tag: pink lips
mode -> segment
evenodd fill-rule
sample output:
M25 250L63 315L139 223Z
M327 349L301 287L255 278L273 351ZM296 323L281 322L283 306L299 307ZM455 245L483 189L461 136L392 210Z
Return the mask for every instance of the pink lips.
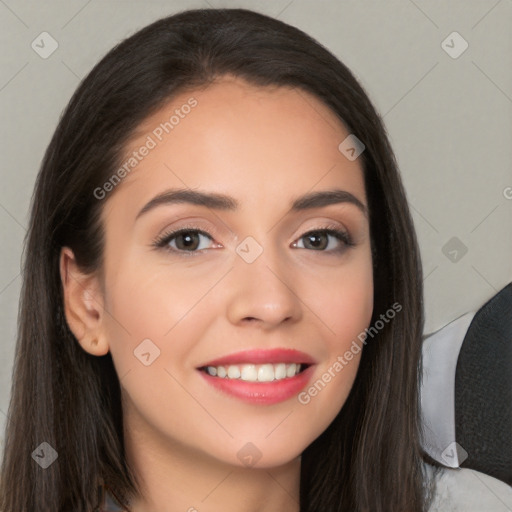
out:
M224 393L250 403L257 404L270 405L287 400L296 395L308 384L314 371L316 361L310 356L302 352L292 349L273 349L269 350L248 350L213 360L198 368L202 377L213 387ZM222 378L210 375L200 369L209 366L224 366L251 363L255 364L276 363L293 363L309 365L306 369L293 377L286 378L269 382L250 382L237 379Z

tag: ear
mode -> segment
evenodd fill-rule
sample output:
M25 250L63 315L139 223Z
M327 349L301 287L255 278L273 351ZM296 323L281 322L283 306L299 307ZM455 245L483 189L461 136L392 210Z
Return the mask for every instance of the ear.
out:
M104 327L104 299L98 277L94 274L84 274L78 266L72 250L67 247L63 247L60 254L60 275L63 288L64 306L65 317L70 329L84 350L90 354L100 356L108 353L109 347Z

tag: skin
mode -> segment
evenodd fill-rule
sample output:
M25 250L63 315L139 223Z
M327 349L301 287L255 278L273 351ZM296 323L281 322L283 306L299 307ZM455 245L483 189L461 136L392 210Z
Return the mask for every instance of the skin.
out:
M356 377L361 351L305 406L295 397L273 405L249 404L208 386L196 368L213 359L245 349L284 347L305 351L317 361L310 385L322 376L369 325L373 309L372 263L368 217L351 203L341 203L290 214L291 200L309 192L336 188L348 191L368 207L360 158L350 162L337 148L349 133L331 110L307 92L284 87L262 88L251 85L238 78L226 76L206 88L182 94L144 122L127 148L127 154L141 146L152 131L193 95L199 104L172 130L106 198L102 216L106 238L103 274L82 275L69 248L61 250L61 269L67 321L83 349L98 356L111 352L122 389L125 443L128 461L144 486L144 497L133 503L133 511L299 511L300 454L328 427L343 405ZM168 188L190 188L230 195L240 203L238 211L221 211L184 203L160 206L134 219L148 201ZM150 245L160 235L189 222L212 237L197 235L194 255L167 252ZM308 245L307 232L325 227L326 223L348 232L356 245L349 248L332 236L323 235L321 249ZM250 265L234 250L249 235L264 249L261 255ZM135 348L149 337L161 353L148 367L134 356ZM250 441L262 456L254 466L246 466L236 454ZM184 247L176 237L170 244L177 250Z

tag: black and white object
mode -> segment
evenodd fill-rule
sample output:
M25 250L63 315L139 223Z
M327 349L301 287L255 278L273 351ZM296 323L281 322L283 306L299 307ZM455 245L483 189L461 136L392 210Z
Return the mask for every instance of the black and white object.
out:
M477 310L463 315L436 332L425 337L423 344L423 371L421 389L421 408L424 431L424 449L435 459L446 466L454 468L469 468L494 477L512 486L512 283L510 283Z

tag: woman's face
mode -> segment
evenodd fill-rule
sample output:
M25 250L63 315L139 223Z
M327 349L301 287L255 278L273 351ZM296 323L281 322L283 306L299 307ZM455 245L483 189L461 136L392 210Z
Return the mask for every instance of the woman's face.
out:
M373 308L372 264L368 216L354 203L341 200L299 200L307 196L335 190L350 194L367 208L360 158L349 161L337 147L349 134L332 112L313 96L291 88L261 88L227 76L204 90L182 94L144 122L126 152L138 162L104 199L105 248L102 335L107 340L122 388L125 426L161 454L169 450L240 466L270 467L293 460L326 429L343 406L355 378L361 354L353 350L353 342L369 324ZM230 199L205 205L161 200L145 208L155 197L173 190L220 195ZM305 375L283 378L293 362L311 364ZM354 245L327 233L323 229L345 232ZM199 369L214 362L216 377ZM170 232L185 228L190 232L167 237ZM234 354L231 364L216 362ZM352 347L351 361L343 356ZM277 377L273 382L252 382ZM235 355L250 350L257 354ZM223 376L221 365L232 378Z

